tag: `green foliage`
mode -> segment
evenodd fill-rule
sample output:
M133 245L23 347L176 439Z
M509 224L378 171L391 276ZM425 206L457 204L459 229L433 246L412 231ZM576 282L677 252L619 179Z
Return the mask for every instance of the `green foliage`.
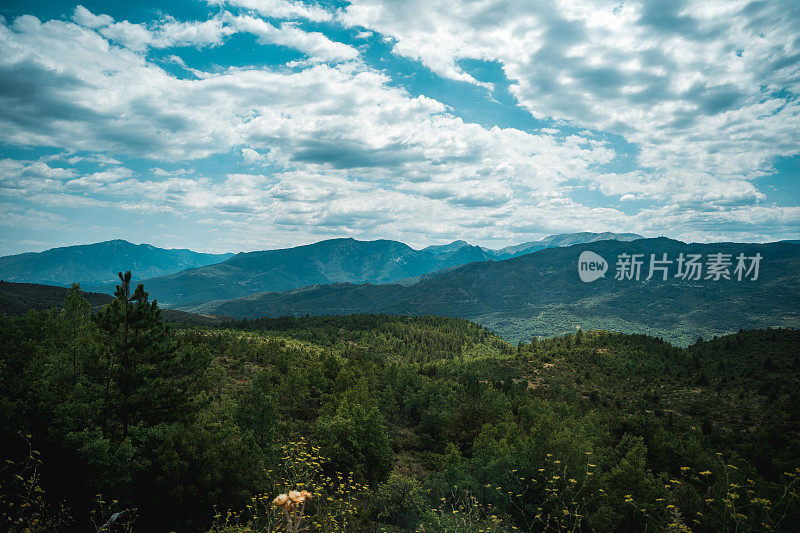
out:
M160 312L155 302L148 302L148 296L140 283L132 295L130 291L131 272L118 274L122 283L117 286L114 300L92 318L99 328L104 350L100 357L105 389L104 400L104 435L123 440L127 438L129 428L143 422L149 425L164 421L170 421L186 413L187 391L185 383L181 383L183 361L175 359L176 345L169 336L167 327L160 319Z
M383 479L391 469L393 456L387 429L383 418L375 405L366 405L344 398L331 413L321 415L314 425L313 432L323 451L339 469L355 472L358 476L370 483Z
M406 529L414 530L426 508L425 497L421 485L415 478L401 475L394 471L383 484L379 485L375 494L377 513L377 518L382 521Z
M91 316L77 286L70 290L63 308L14 317L0 315L0 436L5 444L29 433L31 446L42 453L34 475L42 491L38 513L13 515L30 524L50 518L64 501L78 528L90 528L98 493L103 495L99 514L128 509L136 530L273 531L283 523L272 499L291 490L309 490L314 497L304 504L302 525L312 531L387 529L438 531L595 530L791 531L799 519L800 437L798 330L749 330L678 348L657 337L584 330L571 335L510 346L484 328L459 319L378 315L266 319L226 323L220 327L167 326L141 286L132 292L124 275L114 303ZM15 465L2 480L31 479L21 460L30 453L21 445L6 453Z
M264 493L252 497L243 509L238 511L229 509L223 511L216 506L210 531L232 533L257 532L272 533L276 531L292 532L304 530L331 532L357 530L364 525L359 521L360 511L369 493L369 487L355 480L352 473L345 474L334 469L329 459L321 455L319 447L310 445L304 438L283 445L272 469L268 470ZM301 503L291 501L292 496L303 499Z

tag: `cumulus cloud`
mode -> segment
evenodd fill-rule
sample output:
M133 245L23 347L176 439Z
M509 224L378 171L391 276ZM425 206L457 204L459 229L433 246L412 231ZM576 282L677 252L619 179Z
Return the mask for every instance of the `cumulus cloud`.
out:
M304 19L315 22L324 22L329 21L333 18L333 14L319 6L306 4L300 2L285 0L207 0L210 5L235 7L254 12L260 15L273 18L284 19Z
M590 178L601 192L608 196L621 195L620 200L647 199L656 200L667 199L671 202L679 203L685 207L701 205L714 205L719 207L729 205L751 205L764 199L765 195L757 190L753 182L743 179L724 179L707 174L684 172L655 172L649 173L638 170L632 172L616 174L600 174Z
M74 179L64 182L64 188L70 190L78 190L96 193L100 191L107 186L121 181L131 177L134 175L133 171L124 167L117 167L109 169L102 170L86 174Z
M495 0L453 6L437 3L356 1L336 15L318 6L278 0L219 1L221 11L205 21L180 21L166 17L146 24L133 24L77 7L70 22L23 16L0 26L0 125L9 144L59 150L55 157L0 160L0 196L43 207L121 208L130 212L155 212L204 224L204 234L223 250L266 245L256 236L269 234L270 246L344 235L366 238L395 238L415 244L462 237L480 243L509 243L548 233L608 229L699 238L748 230L766 236L800 224L799 210L768 205L752 179L769 173L772 157L797 153L797 109L792 54L798 43L790 26L775 20L770 9L735 4L670 7L654 14L651 4L599 4L546 2L533 11L528 4ZM392 41L395 53L421 61L440 76L493 88L462 69L462 59L499 60L520 106L535 116L553 120L537 131L468 123L440 100L410 93L387 72L368 67L355 47L303 26L309 22L352 26L360 39L374 39L373 32ZM179 79L149 57L149 50L185 46L222 46L233 33L253 34L259 43L285 46L302 52L308 59L281 66L190 68L177 54L166 58L194 75ZM636 169L614 172L607 169L619 156L605 132L620 134L636 148ZM609 197L610 206L586 205L574 198L588 189ZM740 48L736 40L768 28L767 37ZM229 170L206 164L210 158L232 158ZM747 26L739 17L747 9L758 11ZM140 168L121 163L130 159L147 162ZM755 86L755 76L764 76L767 89Z
M242 157L245 163L252 165L265 162L268 159L264 155L255 150L248 148L242 148Z
M73 20L77 23L85 27L95 29L112 25L114 23L114 19L108 15L95 15L82 5L77 5L73 14Z
M617 134L638 146L640 165L673 174L672 181L681 180L679 169L691 171L684 181L691 181L699 173L710 173L721 179L749 179L768 173L775 156L793 156L800 152L796 139L800 133L800 12L793 1L755 2L722 0L709 2L663 1L549 0L535 3L494 0L453 4L444 0L395 2L387 0L354 0L339 16L345 25L373 30L393 39L395 53L419 61L441 76L471 83L479 82L459 65L465 59L498 61L511 84L510 91L534 117L571 123Z
M614 151L578 136L564 138L507 128L487 128L462 121L440 102L423 96L413 97L384 74L355 63L311 65L301 70L232 68L191 80L177 79L129 49L109 46L108 41L96 32L71 23L56 21L42 23L31 16L1 29L0 35L11 53L0 59L0 66L8 72L36 78L41 88L32 107L38 114L36 122L15 115L1 116L9 136L26 142L76 151L104 149L107 153L166 161L200 159L240 148L244 161L252 165L267 165L279 171L270 178L247 179L234 173L223 179L181 175L155 170L152 179L117 168L80 175L36 198L52 205L62 193L62 203L76 203L75 193L93 188L99 201L133 194L174 211L215 211L273 221L281 226L362 229L400 235L404 230L429 231L427 223L413 221L422 212L435 213L443 226L475 221L464 209L507 210L563 194L562 184L576 173L611 160ZM66 114L56 103L74 101L75 109Z
M358 58L358 51L351 46L331 40L321 33L305 31L291 21L285 21L276 26L258 16L246 15L234 15L226 11L204 21L179 21L169 17L147 24L136 24L125 21L116 22L109 15L96 15L80 5L75 8L72 20L82 26L96 31L110 41L137 52L143 52L151 48L158 49L185 46L218 46L229 36L236 33L249 33L256 36L260 44L275 44L295 49L309 56L310 62L341 61L352 60ZM285 7L275 9L287 19L293 11ZM263 12L270 10L265 7L254 11ZM272 7L282 4L271 2Z
M331 40L321 33L305 31L290 22L285 22L276 27L263 19L246 15L233 16L228 14L224 19L229 28L238 32L250 33L256 36L260 44L273 44L285 46L298 50L308 55L312 62L338 61L355 60L359 55L356 49L348 45Z
M343 173L363 180L397 178L396 184L438 181L437 190L459 190L461 178L512 182L524 190L546 195L573 173L612 159L612 151L578 136L562 139L549 135L536 135L513 129L489 128L463 122L438 101L421 96L412 98L404 89L392 86L387 75L354 64L314 65L299 71L233 68L195 80L180 80L126 49L109 47L106 41L94 32L69 23L54 21L43 23L29 17L0 32L11 52L0 63L1 68L41 80L36 108L41 117L39 127L15 116L4 117L11 137L75 150L102 147L114 153L167 159L201 158L230 150L233 146L246 146L245 157L254 163L263 154L271 163L287 169L304 167ZM44 102L76 101L75 110L69 114L44 106Z

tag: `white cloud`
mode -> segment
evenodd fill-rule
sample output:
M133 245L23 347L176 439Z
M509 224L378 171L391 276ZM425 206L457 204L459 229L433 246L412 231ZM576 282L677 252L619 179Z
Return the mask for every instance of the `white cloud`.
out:
M619 132L641 147L640 162L653 167L621 174L597 170L617 157L612 145L586 129L566 137L558 126L531 132L465 122L439 100L410 94L384 73L365 67L352 47L286 22L269 22L254 15L287 8L279 18L304 18L292 3L266 2L238 6L252 13L222 14L201 23L164 20L145 25L122 24L78 7L73 23L20 17L10 25L0 24L0 124L9 143L63 149L59 160L0 161L0 196L51 206L107 208L112 205L134 212L158 211L171 217L201 221L218 249L257 248L346 234L363 238L397 238L413 244L462 237L484 244L508 243L577 228L691 236L712 234L707 228L728 225L730 234L749 230L765 236L800 223L798 210L768 206L750 178L767 170L763 162L775 153L792 153L788 137L797 130L777 98L699 118L680 114L688 101L714 106L691 70L679 75L661 55L649 67L637 32L628 29L642 14L608 12L595 21L579 10L580 4L548 19L511 6L506 11L466 4L437 25L416 5L362 11L358 2L344 19L397 39L397 51L420 59L442 75L476 83L458 64L463 57L501 60L521 102L533 111L545 103L554 118ZM148 60L141 50L178 45L215 46L233 32L248 32L266 43L286 45L309 54L309 61L285 68L225 67L180 80ZM624 79L627 70L651 92L661 79L684 93L681 100L662 100L663 92L648 97L630 83L619 93L593 82L590 74L611 61L610 79ZM575 189L588 187L624 202L634 199L653 203L633 216L619 209L585 206L571 198ZM597 44L580 33L573 44L553 41L557 27L567 31L576 20L599 36ZM244 166L217 175L203 170L205 157L239 157ZM532 61L538 50L564 43L563 62ZM442 40L439 51L430 49L422 27L427 21ZM119 163L129 157L148 161L146 176ZM679 40L663 54L701 53ZM38 90L21 99L15 86L32 82ZM487 36L478 36L470 27L484 20ZM723 134L733 136L731 146L720 145ZM397 32L386 13L399 15ZM435 2L430 11L444 13ZM550 93L544 77L552 76ZM686 128L672 124L687 119Z
M290 22L285 22L276 27L260 18L244 15L238 16L226 16L225 21L238 32L250 33L256 36L260 44L273 44L285 46L296 49L310 56L312 62L341 61L353 60L359 57L358 51L351 46L331 40L321 33L305 31Z
M150 47L158 47L157 43L167 43L166 39L157 37L147 29L144 25L131 23L127 21L122 21L98 28L99 33L104 37L116 43L119 43L132 50L142 52L146 50Z
M206 0L212 5L236 7L252 11L260 15L273 18L284 19L306 19L315 22L323 22L330 21L333 17L332 13L318 6L305 4L305 3L286 0Z
M613 155L610 149L590 144L578 135L562 141L550 135L535 135L513 129L487 128L463 122L438 101L423 97L411 97L405 90L391 86L389 77L356 64L314 65L299 71L233 68L195 80L180 80L124 49L110 47L97 34L69 23L53 21L42 24L32 18L0 32L12 53L0 65L9 70L32 69L43 79L41 97L54 102L74 101L83 107L54 126L54 116L43 116L40 130L6 117L11 137L76 150L101 147L110 152L168 160L206 157L238 146L267 156L271 163L288 169L305 167L366 180L384 180L390 177L411 190L415 183L436 181L438 190L462 194L461 179L494 180L537 194L553 195L558 184L592 164L607 162ZM49 80L56 68L68 82L56 85ZM499 190L496 186L481 185L483 192ZM47 111L44 105L38 105L39 114Z
M707 172L720 179L746 180L769 172L774 157L800 154L800 132L800 13L792 1L756 2L721 0L706 2L662 1L550 0L536 3L494 0L453 4L444 0L411 0L404 2L381 0L355 0L339 15L344 24L378 32L395 40L394 53L420 61L442 77L474 83L479 82L459 66L462 59L498 61L511 83L511 92L534 117L562 121L621 135L640 149L639 164L678 176L681 170L688 170L687 180Z
M83 190L89 192L97 193L107 186L114 183L130 178L134 175L133 171L124 167L115 167L109 169L90 173L74 179L64 182L64 189L76 191Z
M59 228L69 221L66 217L39 209L35 209L10 203L0 202L0 211L3 215L0 219L0 226L9 228L22 227L47 231Z
M43 159L33 161L6 159L0 160L0 195L12 197L21 197L45 190L62 187L63 181L73 178L76 174L72 168L52 167Z
M114 21L112 17L108 15L96 15L92 13L82 5L78 5L74 10L73 19L75 22L85 27L94 29L110 25L114 23Z
M351 46L331 40L321 33L305 31L290 20L276 26L259 17L248 15L233 15L226 11L204 21L179 21L169 18L147 24L136 24L125 21L115 22L109 15L95 15L80 5L74 10L73 21L84 27L96 30L105 38L136 52L143 52L150 48L158 49L185 46L199 47L220 45L226 37L236 33L250 33L256 36L260 44L271 44L284 46L298 50L309 56L311 62L342 61L358 59L358 51ZM182 60L176 56L175 60L182 65Z
M242 155L244 162L251 165L266 162L267 160L266 156L262 154L255 150L248 148L242 148Z
M635 171L621 174L601 174L590 178L601 192L607 196L622 195L620 200L645 199L657 200L668 199L673 203L679 203L684 206L709 205L719 206L732 205L752 205L765 199L765 195L757 190L752 182L744 179L722 179L709 174L685 172L654 172Z

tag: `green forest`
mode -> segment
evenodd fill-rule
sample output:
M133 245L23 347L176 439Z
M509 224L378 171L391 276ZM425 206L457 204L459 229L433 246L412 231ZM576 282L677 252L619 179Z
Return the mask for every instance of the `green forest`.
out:
M800 331L785 329L751 330L676 347L656 337L589 330L511 345L482 326L455 318L364 315L253 319L206 325L167 323L141 284L134 289L126 273L111 304L93 308L74 284L61 307L18 315L0 314L0 527L13 531L188 531L236 533L278 531L700 531L796 531L800 517Z

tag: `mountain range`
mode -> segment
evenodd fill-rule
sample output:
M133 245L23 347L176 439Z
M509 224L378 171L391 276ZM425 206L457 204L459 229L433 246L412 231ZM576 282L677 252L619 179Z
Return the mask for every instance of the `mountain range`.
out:
M164 305L175 307L187 306L219 299L228 299L266 291L283 291L311 285L341 282L358 283L388 283L446 268L490 258L480 247L468 245L449 251L416 250L400 242L387 240L366 241L344 238L327 240L312 244L284 249L240 253L221 263L182 271L144 281L148 291Z
M66 286L78 280L84 289L112 293L117 271L130 269L162 307L209 316L245 317L374 313L451 316L472 319L514 342L575 331L576 327L657 335L684 346L699 337L722 335L741 328L800 327L800 243L789 241L766 244L727 243L689 244L664 238L646 239L634 234L583 233L558 235L498 250L485 249L462 240L417 250L392 240L362 241L338 238L286 249L215 255L114 241L0 258L0 279ZM757 280L715 279L646 278L647 259L665 254L675 262L680 255L698 254L706 258L715 253L763 257L760 275ZM576 268L582 251L591 251L606 259L608 272L592 283L581 282ZM8 285L2 289L24 310L28 297L39 307L56 297L52 287L41 291ZM624 254L642 254L644 273L639 281L615 279L616 259Z
M118 271L131 270L136 281L143 281L163 306L188 306L219 299L230 299L259 292L288 290L310 285L341 282L360 283L389 283L425 275L441 270L477 261L505 259L547 247L606 239L629 240L642 237L634 234L596 233L582 233L550 236L544 239L498 250L478 247L461 240L416 250L400 242L387 240L359 241L352 239L334 239L291 248L232 254L206 254L185 250L162 249L146 244L135 245L121 239L93 244L56 248L42 252L0 257L0 280L66 286L74 282L80 283L83 289L113 294Z
M84 290L98 290L112 293L118 272L128 270L135 272L138 279L153 277L185 269L217 263L227 259L234 254L214 254L200 253L185 249L164 249L145 244L138 245L122 240L111 240L98 243L55 248L40 252L32 252L0 257L0 279L10 282L35 283L65 286L79 282Z
M584 244L606 240L631 241L644 238L643 236L632 233L622 233L604 232L600 233L586 232L580 232L576 233L572 233L553 235L546 237L539 241L528 242L513 246L509 246L498 250L489 250L495 259L507 259L530 253L547 248L568 246L576 244Z
M551 236L544 240L520 245L517 250L493 250L474 246L462 240L417 250L401 242L388 240L360 241L350 238L326 240L312 244L283 249L241 253L223 262L145 280L147 288L163 305L182 308L215 300L247 296L261 292L276 292L329 283L379 284L401 282L477 261L503 260L546 247L560 246L566 242L595 242L600 236L628 240L640 236L632 234L596 233L586 233Z
M412 284L367 284L341 283L311 286L282 292L269 292L180 308L197 313L251 318L265 316L370 313L453 316L469 319L491 328L509 341L529 340L532 335L547 336L574 331L577 327L652 334L685 345L702 336L722 335L739 329L775 326L800 328L800 244L785 242L765 244L724 243L690 244L663 238L630 241L600 241L585 245L549 248L507 260L475 262L429 275ZM704 279L697 280L676 278L671 274L665 282L659 274L646 281L647 262L640 280L617 280L614 275L615 259L625 254L642 254L646 262L651 254L660 259L664 253L675 262L680 254L699 254L704 258L716 253L762 257L758 279ZM578 257L587 249L605 258L610 269L606 276L590 283L582 282L578 275Z

